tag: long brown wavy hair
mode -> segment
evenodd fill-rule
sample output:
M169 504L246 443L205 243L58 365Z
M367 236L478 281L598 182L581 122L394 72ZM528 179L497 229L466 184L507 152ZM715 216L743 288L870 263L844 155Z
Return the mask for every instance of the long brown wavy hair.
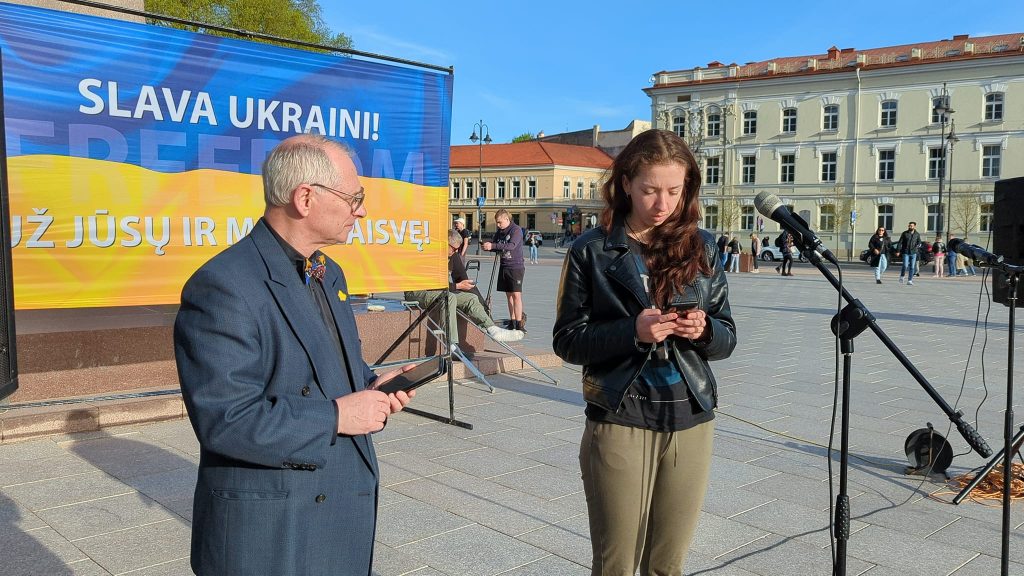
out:
M635 137L614 160L610 174L602 188L602 196L606 204L600 216L601 225L609 234L617 219L624 221L633 209L624 186L624 177L633 180L645 167L676 163L685 169L685 181L683 195L676 209L666 221L651 230L645 252L645 262L650 274L653 303L662 308L670 302L674 294L683 290L683 286L691 283L699 272L710 276L713 271L707 260L705 249L698 227L701 212L698 201L701 182L701 173L695 158L685 142L673 132L655 129L644 132Z

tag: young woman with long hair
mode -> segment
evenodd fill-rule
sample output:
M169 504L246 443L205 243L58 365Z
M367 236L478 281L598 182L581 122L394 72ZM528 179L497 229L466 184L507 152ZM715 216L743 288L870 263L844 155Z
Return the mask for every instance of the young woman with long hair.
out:
M737 341L728 299L728 287L714 237L700 228L699 166L683 140L670 131L650 130L635 137L615 160L601 194L605 203L599 226L578 237L565 257L552 339L554 351L567 362L583 366L583 389L587 419L580 449L580 462L588 507L593 555L593 575L667 574L681 574L706 490L710 462L717 389L708 361L729 357Z

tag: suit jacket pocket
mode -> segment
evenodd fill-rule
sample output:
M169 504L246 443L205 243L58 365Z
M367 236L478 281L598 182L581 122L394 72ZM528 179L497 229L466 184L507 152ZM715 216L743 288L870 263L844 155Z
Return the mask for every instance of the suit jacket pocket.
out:
M233 490L228 489L222 490L214 489L212 492L213 496L225 500L243 500L247 501L274 500L282 500L288 498L288 493L280 491Z

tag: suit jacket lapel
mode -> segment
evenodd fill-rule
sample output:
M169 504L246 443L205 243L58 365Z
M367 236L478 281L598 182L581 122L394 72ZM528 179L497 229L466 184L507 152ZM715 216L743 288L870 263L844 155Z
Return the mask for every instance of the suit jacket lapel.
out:
M328 265L324 283L326 294L344 351L346 357L344 362L353 391L357 392L366 389L366 383L363 378L363 360L360 353L361 349L358 332L351 306L347 301L348 297L347 285L339 268L332 262ZM364 459L377 476L378 474L374 449L367 436L359 436L353 438Z
M315 308L307 298L297 298L295 295L306 289L292 264L283 253L277 241L261 219L250 233L263 258L268 270L267 286L308 357L317 383L323 393L329 398L334 398L350 391L343 388L337 378L330 378L335 371L327 362L336 355L327 345L330 341Z

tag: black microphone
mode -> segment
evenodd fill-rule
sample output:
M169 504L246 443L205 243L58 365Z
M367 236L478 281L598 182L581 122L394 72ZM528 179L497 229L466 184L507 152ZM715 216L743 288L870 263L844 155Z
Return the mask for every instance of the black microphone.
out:
M834 264L839 265L837 260L830 250L825 248L815 233L809 229L808 225L803 219L789 211L777 196L767 191L763 191L755 197L754 202L756 208L761 214L778 223L786 230L792 234L802 250L812 249Z
M970 244L959 238L952 238L948 244L948 250L958 253L969 259L973 260L974 262L988 266L996 266L1002 263L1005 257L991 253L979 246Z

